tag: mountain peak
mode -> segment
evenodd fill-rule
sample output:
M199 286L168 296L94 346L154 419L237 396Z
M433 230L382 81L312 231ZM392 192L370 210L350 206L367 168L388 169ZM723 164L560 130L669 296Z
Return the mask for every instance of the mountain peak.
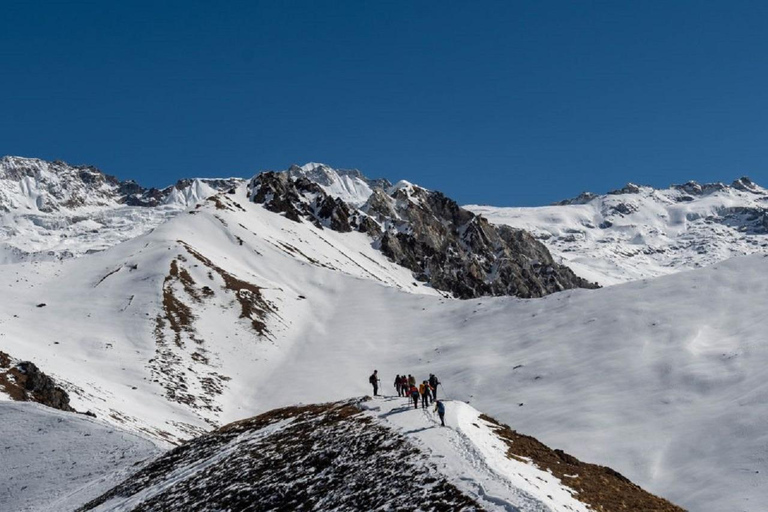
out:
M328 194L352 205L359 206L366 202L374 189L380 188L385 189L392 185L385 179L369 179L357 169L335 169L323 163L310 162L301 166L293 165L285 172L293 179L303 177L317 184Z

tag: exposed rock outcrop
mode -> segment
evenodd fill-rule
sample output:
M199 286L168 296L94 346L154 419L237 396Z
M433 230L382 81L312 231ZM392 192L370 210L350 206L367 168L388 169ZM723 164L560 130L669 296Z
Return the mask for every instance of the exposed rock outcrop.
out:
M0 352L0 389L14 400L21 401L33 401L57 409L70 412L75 412L69 403L69 397L66 391L56 385L55 381L41 371L34 363L27 361L18 362L14 360L7 354Z
M569 269L555 262L546 247L525 231L491 224L482 217L469 212L441 193L402 182L388 189L374 188L365 203L358 208L330 195L316 183L302 176L293 179L289 173L266 172L254 177L249 184L250 199L271 211L280 213L297 223L305 219L320 227L342 232L357 231L368 233L374 245L395 262L413 271L416 279L428 283L435 288L465 299L489 295L512 295L525 298L538 297L571 288L593 288L597 286L578 277Z

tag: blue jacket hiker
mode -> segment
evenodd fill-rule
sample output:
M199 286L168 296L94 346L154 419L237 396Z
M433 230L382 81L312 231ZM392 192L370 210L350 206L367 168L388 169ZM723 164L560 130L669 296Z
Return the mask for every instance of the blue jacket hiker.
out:
M435 409L440 417L442 427L443 426L445 426L444 418L445 414L445 407L443 401L439 400L436 401Z

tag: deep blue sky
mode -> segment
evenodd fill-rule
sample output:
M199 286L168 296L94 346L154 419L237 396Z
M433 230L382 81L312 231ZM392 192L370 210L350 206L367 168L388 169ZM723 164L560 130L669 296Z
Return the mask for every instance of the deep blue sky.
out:
M768 4L764 2L666 1L470 2L370 1L168 2L5 2L0 12L0 153L93 164L116 176L160 187L186 176L251 175L261 169L283 169L294 163L321 161L337 167L356 167L372 177L402 178L442 191L463 203L542 205L587 190L602 192L630 181L661 186L690 179L728 181L744 174L768 185Z

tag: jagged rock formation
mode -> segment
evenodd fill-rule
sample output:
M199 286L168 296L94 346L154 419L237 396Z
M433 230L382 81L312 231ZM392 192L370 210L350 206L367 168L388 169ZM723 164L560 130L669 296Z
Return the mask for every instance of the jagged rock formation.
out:
M546 247L525 231L491 225L485 219L466 210L439 192L430 191L403 181L387 190L375 187L365 203L357 208L329 194L316 183L303 176L294 179L289 173L268 172L255 176L248 185L251 200L296 222L306 219L318 226L342 232L357 231L368 233L372 238L372 243L393 261L413 271L416 279L463 299L489 295L512 295L526 298L543 296L554 292L578 287L591 288L596 286L578 277L569 269L555 262Z
M57 385L51 378L41 371L34 363L27 361L15 361L7 354L0 352L0 389L12 399L19 401L33 401L57 409L70 412L75 412L69 403L69 397L66 391Z
M365 203L372 191L378 188L386 189L392 185L387 179L369 179L356 169L333 169L322 163L309 163L302 166L293 165L285 172L293 179L305 178L317 184L330 195L354 206L359 206Z

